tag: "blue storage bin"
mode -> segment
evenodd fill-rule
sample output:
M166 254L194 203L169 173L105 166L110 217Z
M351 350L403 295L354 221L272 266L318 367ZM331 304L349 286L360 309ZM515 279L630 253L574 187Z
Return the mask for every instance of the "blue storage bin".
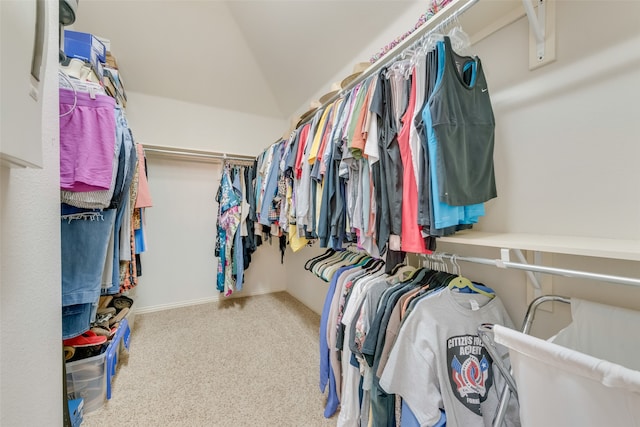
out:
M71 425L73 427L78 427L82 424L84 409L83 411L84 402L82 398L70 400L68 402L69 413Z
M101 355L66 363L67 374L66 379L69 399L84 399L84 412L90 412L100 408L106 400L110 399L112 391L111 384L117 368L118 358L121 347L129 348L130 334L130 329L128 321L125 317L120 323L118 329L104 352Z
M102 63L106 63L106 49L104 44L98 39L90 33L85 33L68 30L64 30L64 51L67 56L82 59L87 62L92 62L92 59L95 58Z
M121 345L125 345L128 350L129 344L130 330L128 322L125 317L120 323L118 329L106 351L106 396L107 400L111 398L111 383L116 373L119 353Z

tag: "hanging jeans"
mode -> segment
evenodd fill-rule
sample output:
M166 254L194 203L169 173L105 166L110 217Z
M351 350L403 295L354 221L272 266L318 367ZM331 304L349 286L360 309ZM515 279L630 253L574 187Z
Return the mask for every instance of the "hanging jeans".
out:
M85 305L97 304L101 292L102 277L106 259L108 245L115 221L116 210L90 211L74 209L63 204L63 215L61 219L61 260L62 282L62 307L82 305L84 306L66 310L67 315L63 317L63 334L67 337L75 336L89 329L90 313L86 323L87 312L91 313L91 309Z

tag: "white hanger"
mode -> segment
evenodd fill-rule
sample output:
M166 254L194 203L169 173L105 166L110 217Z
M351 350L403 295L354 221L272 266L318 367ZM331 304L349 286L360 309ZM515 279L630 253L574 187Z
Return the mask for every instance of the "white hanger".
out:
M458 19L457 13L454 18L455 26L449 31L448 36L450 39L453 50L457 53L461 55L466 55L468 50L471 45L470 39L467 33L463 30L461 25Z
M69 77L65 72L59 69L58 72L60 77L61 77L70 85L73 90L74 96L74 102L72 108L68 111L63 114L60 114L59 117L64 117L72 113L75 109L77 105L77 90L75 85Z

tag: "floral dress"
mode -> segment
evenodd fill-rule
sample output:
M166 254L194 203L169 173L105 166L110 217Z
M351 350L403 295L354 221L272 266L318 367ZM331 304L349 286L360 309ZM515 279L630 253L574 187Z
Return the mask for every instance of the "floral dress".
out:
M231 266L232 260L231 255L234 237L237 229L241 221L241 200L235 192L232 185L229 167L225 166L222 176L218 193L217 200L219 204L218 227L218 242L219 246L218 255L220 259L217 272L217 288L220 292L224 292L225 296L229 296L234 290L234 283Z

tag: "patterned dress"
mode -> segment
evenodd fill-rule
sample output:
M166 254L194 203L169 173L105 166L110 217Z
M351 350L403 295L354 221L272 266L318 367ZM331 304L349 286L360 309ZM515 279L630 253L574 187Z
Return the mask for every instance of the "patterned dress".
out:
M218 241L220 245L219 252L219 256L220 260L218 264L217 277L217 288L220 292L224 292L225 296L229 296L234 290L234 282L231 265L232 261L232 252L233 240L237 229L241 221L241 200L235 192L232 185L229 167L225 166L222 176L218 193L219 212L218 223Z

